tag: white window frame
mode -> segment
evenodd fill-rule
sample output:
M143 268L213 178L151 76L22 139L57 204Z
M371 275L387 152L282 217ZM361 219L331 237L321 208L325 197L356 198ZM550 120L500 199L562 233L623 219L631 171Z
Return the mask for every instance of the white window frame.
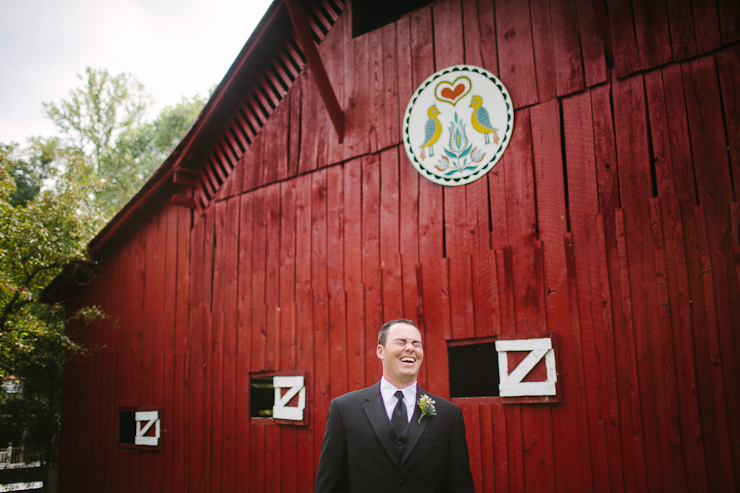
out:
M273 418L282 420L293 421L303 421L306 404L306 397L305 376L273 376L274 395ZM296 406L288 406L288 403L297 395L298 401ZM282 389L288 389L286 393L282 396Z
M134 445L139 446L158 447L161 434L161 427L158 411L136 411L135 415L136 431L134 441ZM154 427L154 436L148 436L147 434L152 427Z
M543 338L503 340L496 340L496 349L498 353L499 375L499 397L552 396L557 396L557 374L554 350L551 337L541 337ZM523 381L530 372L544 357L546 372L546 380L542 381L527 382ZM509 360L508 356L510 352L523 352L528 350L529 354L509 373Z

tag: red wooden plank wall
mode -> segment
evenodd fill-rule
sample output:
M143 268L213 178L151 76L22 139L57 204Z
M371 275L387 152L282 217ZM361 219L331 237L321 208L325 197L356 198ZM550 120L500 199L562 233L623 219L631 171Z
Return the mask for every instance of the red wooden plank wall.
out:
M447 340L552 331L557 342L562 403L550 405L505 405L500 399L459 401L465 414L473 474L477 491L732 491L740 487L740 334L740 207L740 31L737 8L722 0L702 8L677 1L661 4L608 0L615 66L608 69L595 13L589 1L447 0L353 40L345 12L319 48L347 117L346 142L338 144L313 82L304 70L203 216L163 205L103 263L102 274L77 293L71 305L100 304L117 324L73 325L70 332L91 351L69 360L64 386L62 485L68 491L311 491L330 398L377 381L381 371L373 350L381 322L401 316L417 319L425 337L427 361L419 383L434 393L448 395ZM436 69L465 62L496 72L510 90L517 110L512 141L503 158L487 176L467 186L443 189L416 174L400 146L399 119L414 88ZM308 375L308 426L293 427L249 420L249 373L298 370ZM117 410L131 405L162 408L163 450L148 452L117 448Z

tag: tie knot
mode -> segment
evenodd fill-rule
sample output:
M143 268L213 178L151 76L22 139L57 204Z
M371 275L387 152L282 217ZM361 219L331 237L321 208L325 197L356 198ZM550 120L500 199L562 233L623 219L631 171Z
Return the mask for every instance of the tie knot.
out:
M402 400L403 400L404 396L402 390L401 392L400 390L396 392L395 395L399 401Z

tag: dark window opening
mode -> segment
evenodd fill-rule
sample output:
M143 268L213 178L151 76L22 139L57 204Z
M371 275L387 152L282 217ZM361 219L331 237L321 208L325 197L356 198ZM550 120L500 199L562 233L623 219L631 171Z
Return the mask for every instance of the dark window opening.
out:
M431 0L353 0L352 8L353 38L396 21L406 14L410 13L434 2Z
M121 410L119 413L119 444L126 445L134 445L135 443L136 424L135 419L135 411L127 410Z
M498 357L494 342L453 345L448 347L448 356L450 380L450 394L451 398L466 397L482 397L499 396L499 380Z
M261 418L268 418L272 417L274 404L274 394L273 377L252 377L250 381L250 417Z

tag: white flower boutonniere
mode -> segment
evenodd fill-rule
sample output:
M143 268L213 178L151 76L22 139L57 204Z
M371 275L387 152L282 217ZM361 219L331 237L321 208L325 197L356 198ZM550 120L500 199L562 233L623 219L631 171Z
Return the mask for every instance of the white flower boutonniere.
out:
M435 402L433 399L426 394L420 397L417 403L421 411L421 415L418 422L419 425L423 417L427 415L432 416L436 415Z

